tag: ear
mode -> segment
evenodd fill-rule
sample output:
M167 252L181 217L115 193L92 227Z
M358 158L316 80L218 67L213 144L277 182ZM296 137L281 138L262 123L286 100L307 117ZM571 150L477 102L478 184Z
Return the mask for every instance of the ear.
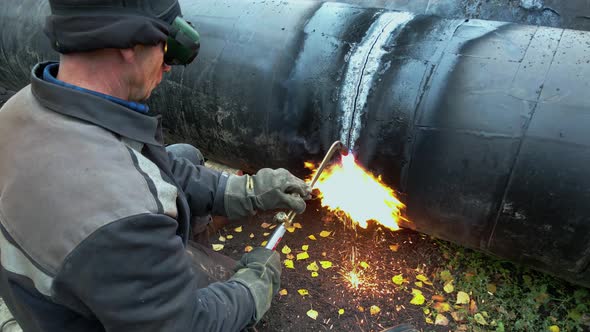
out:
M125 63L131 63L135 62L136 54L134 53L136 53L134 48L130 48L126 49L119 49L119 51Z

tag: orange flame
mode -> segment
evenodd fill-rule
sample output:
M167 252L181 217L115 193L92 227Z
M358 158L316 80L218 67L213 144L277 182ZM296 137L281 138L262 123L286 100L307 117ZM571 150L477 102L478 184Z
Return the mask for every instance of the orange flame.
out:
M362 228L366 228L369 220L375 221L392 230L399 230L398 222L401 218L401 209L405 207L396 196L393 190L384 184L380 177L376 177L367 171L356 162L354 154L350 153L346 156L342 156L342 161L326 168L320 176L314 187L320 191L321 205L334 212L342 212ZM317 172L313 164L306 162L305 166Z

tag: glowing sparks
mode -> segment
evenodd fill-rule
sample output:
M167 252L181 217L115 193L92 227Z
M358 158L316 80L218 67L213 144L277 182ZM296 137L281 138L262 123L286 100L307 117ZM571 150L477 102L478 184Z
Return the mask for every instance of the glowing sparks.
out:
M358 289L361 283L360 277L356 271L350 271L345 275L345 279L350 283L352 288L357 289Z
M323 171L315 185L320 192L321 201L323 206L336 213L343 213L362 228L366 228L368 220L373 220L392 230L399 230L398 222L401 218L401 210L405 206L396 197L395 192L381 181L380 177L376 177L361 167L357 162L353 154L349 152L348 156L342 156L341 162L330 166ZM307 161L304 166L315 171L315 166Z
M353 246L352 249L350 259L351 266L351 270L344 268L341 273L343 277L343 279L347 281L353 289L358 289L363 283L363 279L362 275L363 271L357 271L357 265L356 260L357 252L356 247Z

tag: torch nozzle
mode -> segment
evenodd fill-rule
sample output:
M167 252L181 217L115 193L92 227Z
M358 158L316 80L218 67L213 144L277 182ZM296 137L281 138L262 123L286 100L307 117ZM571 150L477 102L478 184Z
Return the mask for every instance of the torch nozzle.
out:
M335 153L337 151L344 155L348 155L348 149L341 141L337 141L332 144L318 168L313 178L310 183L310 186L313 187L324 169ZM289 226L295 216L295 213L292 209L285 217L281 215L280 218L283 218L282 223L275 231L271 237L268 241L266 247L267 249L274 250L280 241L285 232L287 226ZM277 214L277 218L279 217Z

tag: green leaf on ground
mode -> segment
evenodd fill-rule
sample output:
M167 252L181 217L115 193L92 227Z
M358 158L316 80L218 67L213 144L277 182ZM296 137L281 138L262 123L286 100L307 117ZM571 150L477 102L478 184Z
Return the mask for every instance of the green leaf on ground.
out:
M420 305L424 304L425 300L425 298L420 290L416 289L412 289L413 298L412 299L410 302L412 304L416 305Z

